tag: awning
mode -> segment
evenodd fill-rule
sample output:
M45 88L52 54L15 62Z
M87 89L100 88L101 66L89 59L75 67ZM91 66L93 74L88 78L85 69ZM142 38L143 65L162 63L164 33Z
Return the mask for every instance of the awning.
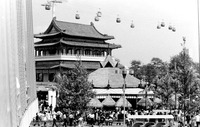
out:
M174 118L173 115L131 115L131 117L130 115L128 119L160 119L158 118L165 119L173 119Z
M124 98L122 95L119 100L116 102L115 106L118 107L123 107L124 105L123 106ZM125 107L132 107L132 106L129 101L125 98Z
M123 94L123 93L122 89L93 89L96 93L97 94L102 94L100 95L107 94L105 95L112 94ZM141 96L146 94L141 92L143 89L139 88L128 88L126 89L125 90L125 94L136 95L141 95ZM147 95L153 95L154 94L153 91L149 91L148 90Z
M96 97L94 98L92 98L87 105L89 107L100 107L98 108L103 107L103 105Z
M145 97L141 99L139 99L141 100L137 102L138 105L145 106L152 106L153 104L153 103L149 98L145 98Z
M57 83L51 82L36 82L36 90L39 91L46 91L53 90L57 89Z
M103 101L102 104L105 106L115 106L115 102L109 94Z

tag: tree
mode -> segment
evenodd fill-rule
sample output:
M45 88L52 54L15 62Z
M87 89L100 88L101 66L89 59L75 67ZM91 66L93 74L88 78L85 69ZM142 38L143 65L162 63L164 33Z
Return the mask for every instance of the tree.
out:
M196 74L196 70L194 66L195 65L191 58L190 59L189 53L188 53L186 48L184 47L182 51L177 55L171 58L171 60L169 66L170 73L175 73L174 79L178 80L179 84L178 93L181 95L180 100L181 107L184 112L189 113L191 109L191 98L192 98L198 94L199 90L199 84L198 80L199 80L198 76ZM188 104L187 100L188 101L190 102ZM185 101L186 99L187 101Z
M169 99L171 98L173 91L172 86L171 88L172 80L172 75L171 77L170 73L166 73L168 74L162 77L157 79L157 87L155 91L154 91L156 96L160 98L161 96L163 105L164 106L168 108L170 108Z
M88 75L86 70L81 66L81 62L77 62L79 63L75 64L75 68L67 72L69 73L65 74L62 74L62 77L58 75L57 78L58 79L57 82L59 84L58 87L58 91L59 95L57 98L57 104L59 108L60 109L64 112L69 111L76 111L81 110L83 111L87 109L87 104L89 101L95 94L92 90L92 85L89 81L88 83Z
M150 85L152 82L153 84L153 81L157 74L156 75L156 71L154 67L150 62L149 64L145 65L144 64L141 68L141 72L143 76L143 79Z
M139 79L143 78L141 76L141 70L140 72L141 68L141 61L137 60L133 60L131 61L131 65L130 69L134 71L134 76Z
M164 62L159 58L158 58L155 57L151 59L151 63L154 67L154 68L156 71L156 75L160 77L161 76L163 76L167 74L168 67L168 63Z

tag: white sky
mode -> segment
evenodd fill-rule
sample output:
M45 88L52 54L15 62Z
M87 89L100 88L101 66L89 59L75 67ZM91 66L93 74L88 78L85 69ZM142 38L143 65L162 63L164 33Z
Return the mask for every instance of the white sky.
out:
M93 22L98 31L104 34L113 35L115 39L108 42L122 45L122 48L113 50L113 56L121 60L119 61L126 66L130 66L131 60L141 60L141 62L145 64L149 62L154 57L160 58L164 61L169 61L171 57L179 53L182 48L180 43L182 43L182 37L185 36L186 38L186 46L189 50L190 55L196 63L198 60L199 55L198 50L198 28L197 5L197 0L70 0L66 1L61 4L57 4L55 13L57 20L80 23L86 24L90 24L90 22ZM48 1L44 0L32 0L33 6L34 33L36 34L45 31L49 25L52 19L52 11L48 11L44 9L44 6L40 6ZM100 7L102 14L99 22L95 22L94 18ZM167 26L160 29L156 29L156 25L163 20ZM169 24L176 26L176 32L173 32L168 29ZM75 15L78 10L81 18L78 20L75 19ZM116 18L118 14L122 21L120 24L116 22ZM131 30L130 25L132 20L134 21L135 28Z

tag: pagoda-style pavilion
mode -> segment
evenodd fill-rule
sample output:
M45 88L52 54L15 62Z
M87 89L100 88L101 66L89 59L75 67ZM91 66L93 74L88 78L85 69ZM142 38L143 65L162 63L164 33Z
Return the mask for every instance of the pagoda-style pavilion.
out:
M37 81L41 82L45 82L52 81L56 72L60 71L64 72L70 69L75 67L75 63L80 59L84 68L91 72L97 69L101 66L100 62L104 60L107 55L112 55L112 49L122 48L120 45L112 44L105 42L108 40L114 39L114 37L106 35L101 33L95 28L93 22L89 25L59 21L54 18L53 19L46 31L42 33L36 35L34 37L42 40L35 43L35 49L36 71L36 75Z
M113 36L109 36L105 34L100 33L95 27L93 23L89 25L59 21L53 18L48 28L44 33L36 34L34 37L41 40L34 43L35 49L35 55L36 73L36 77L38 92L38 96L39 100L42 99L48 99L49 104L55 105L55 90L53 89L51 90L56 83L52 83L55 74L58 72L64 73L73 68L74 68L77 61L81 61L84 68L91 72L96 70L102 66L101 62L102 63L108 55L112 55L112 50L114 49L121 48L121 45L112 44L105 42L114 38Z

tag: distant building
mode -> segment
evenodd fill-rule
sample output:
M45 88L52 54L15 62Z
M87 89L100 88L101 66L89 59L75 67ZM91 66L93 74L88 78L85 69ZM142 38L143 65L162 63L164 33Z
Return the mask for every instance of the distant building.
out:
M75 67L75 63L80 60L81 60L83 66L87 71L92 72L99 68L102 66L101 62L105 60L106 56L111 55L113 49L121 48L121 45L111 44L105 41L113 39L115 37L106 35L101 33L94 27L93 22L89 25L59 21L53 18L51 23L45 32L35 35L35 38L41 39L41 41L35 42L35 54L36 76L38 96L39 100L48 100L48 104L53 104L55 107L55 96L56 96L55 92L52 88L55 84L51 82L54 80L54 75L58 72L65 73L69 70Z
M127 72L125 79L123 78L122 74L122 70L123 66L119 65L119 62L118 62L110 56L108 55L105 60L101 62L101 68L98 69L93 72L90 73L88 77L88 81L92 82L93 86L93 90L95 91L97 95L96 97L102 102L108 98L115 100L113 101L117 103L120 99L120 97L123 101L123 85L126 84L125 87L125 94L126 98L130 103L132 107L132 108L136 109L137 107L137 103L140 99L144 97L145 93L143 89L139 88L138 89L139 84L144 84L144 82L142 82L138 79ZM153 94L154 95L152 91L148 91L147 94L149 98L153 98Z
M38 103L36 94L35 73L34 56L33 33L32 5L31 0L2 0L0 6L1 10L0 13L1 17L0 32L0 60L1 58L0 67L0 81L1 79L0 88L0 117L1 115L0 124L1 127L28 127L33 118L38 110Z

